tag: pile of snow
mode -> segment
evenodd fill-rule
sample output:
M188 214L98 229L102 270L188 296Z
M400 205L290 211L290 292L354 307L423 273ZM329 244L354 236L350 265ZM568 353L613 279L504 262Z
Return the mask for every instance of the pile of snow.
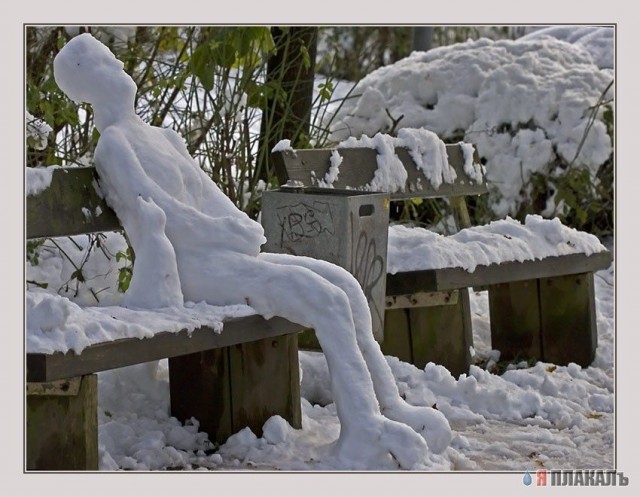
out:
M388 134L378 133L371 138L365 135L358 138L352 137L338 144L331 152L329 169L323 178L312 178L314 185L323 188L334 188L334 182L338 179L343 158L339 151L346 149L367 148L376 150L377 167L372 180L366 185L346 185L346 189L354 189L378 192L402 192L420 185L407 185L408 172L396 153L396 149L403 148L407 150L416 167L436 190L443 184L452 184L457 178L456 170L449 164L445 143L434 133L426 129L412 129L404 128L399 130L397 138ZM464 160L463 171L474 183L482 183L484 179L484 167L474 160L474 147L471 143L460 142ZM277 143L271 152L284 151L295 153L289 140L284 139Z
M139 309L130 309L120 306L80 306L64 297L37 289L27 292L26 307L27 316L26 347L28 353L48 353L73 351L80 354L86 346L127 338L149 338L160 332L169 332L176 333L182 330L192 331L205 325L220 333L223 328L223 322L227 319L255 314L254 310L245 305L219 307L209 305L203 302L197 303L186 302L184 306L163 307L151 310Z
M574 45L582 48L590 53L595 64L601 69L614 69L614 64L615 42L614 31L613 27L581 26L553 26L536 30L525 35L519 38L520 41L537 40L545 38L553 38L565 41Z
M32 195L36 195L47 189L50 185L53 177L54 170L61 167L59 166L53 166L38 168L28 167L25 169L26 177L26 195L30 196Z
M395 148L406 148L418 168L430 182L434 189L438 189L442 183L453 183L456 178L456 174L453 168L449 165L445 145L436 134L425 129L400 129L397 138L379 133L372 138L365 136L358 138L352 137L340 143L337 148L372 148L377 150L376 158L378 166L370 184L366 186L364 190L391 192L404 191L407 179L407 171L395 153ZM331 175L337 177L337 170Z
M360 97L349 99L337 112L331 125L333 141L337 143L350 137L371 136L394 128L427 128L445 140L452 139L473 143L486 163L486 178L500 192L492 206L497 216L514 215L521 200L521 192L534 172L562 175L562 169L555 170L555 164L569 164L576 159L574 165L587 168L593 176L612 153L612 143L599 111L577 155L587 129L592 108L602 98L612 99L613 70L597 66L592 56L583 46L540 35L540 39L494 41L483 39L438 48L425 52L415 52L394 64L377 69L358 82L353 94ZM602 57L613 59L611 52L603 52Z
M504 262L534 260L549 257L580 253L588 255L607 250L596 236L563 225L558 218L548 220L536 215L527 215L524 224L510 218L492 222L487 225L468 228L449 236L444 236L422 228L402 225L393 225L389 229L387 260L387 271L392 274L409 271L458 267L473 272L478 265L500 264Z

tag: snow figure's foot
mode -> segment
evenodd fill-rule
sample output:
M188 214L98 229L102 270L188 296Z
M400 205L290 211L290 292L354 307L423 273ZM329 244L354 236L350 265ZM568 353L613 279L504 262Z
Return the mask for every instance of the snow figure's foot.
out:
M364 420L357 426L344 427L335 448L335 455L341 467L353 470L370 470L391 467L395 465L406 470L413 470L424 469L428 456L428 447L424 440L416 432L406 425L386 418L378 414L370 419Z
M443 414L434 408L421 406L413 406L401 400L392 406L382 408L383 415L390 419L403 423L409 426L424 438L427 443L429 448L433 453L440 454L449 446L452 438L452 434L450 426L447 420Z

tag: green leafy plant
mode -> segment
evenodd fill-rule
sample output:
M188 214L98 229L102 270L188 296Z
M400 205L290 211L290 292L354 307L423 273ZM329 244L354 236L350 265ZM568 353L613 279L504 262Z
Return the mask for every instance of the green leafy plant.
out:
M118 278L118 290L123 293L126 292L129 287L133 274L133 253L130 247L125 251L120 251L116 253L115 257L117 262L123 261L126 263L117 270L119 271Z

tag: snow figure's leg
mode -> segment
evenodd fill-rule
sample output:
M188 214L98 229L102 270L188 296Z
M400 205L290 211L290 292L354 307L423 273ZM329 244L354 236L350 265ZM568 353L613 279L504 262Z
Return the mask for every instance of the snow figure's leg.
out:
M424 464L428 451L426 442L409 427L401 423L388 419L381 415L369 372L357 345L350 302L344 291L310 270L294 265L271 264L259 258L246 258L243 270L251 273L251 281L246 280L244 291L249 304L259 313L267 317L278 315L295 322L314 328L328 363L333 396L342 429L336 445L336 454L342 467L346 466L355 469L365 469L379 466L381 462L390 463L392 457L403 469L415 469Z
M355 326L357 343L369 370L382 414L389 418L409 425L425 439L433 452L440 453L449 446L452 436L448 422L442 413L430 407L412 406L400 397L391 369L373 336L370 311L364 294L358 282L349 272L338 266L327 262L311 258L279 254L263 253L260 257L277 264L295 264L310 269L335 285L343 289L349 300Z

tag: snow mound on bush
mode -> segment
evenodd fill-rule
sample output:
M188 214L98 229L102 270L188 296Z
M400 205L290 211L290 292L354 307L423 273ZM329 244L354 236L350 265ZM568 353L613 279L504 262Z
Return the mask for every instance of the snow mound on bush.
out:
M592 108L601 100L612 99L613 72L596 64L592 53L584 48L586 41L574 44L539 34L540 39L494 41L483 39L438 48L425 52L416 52L392 65L381 67L358 82L353 94L360 97L347 100L334 117L331 139L340 142L352 136L357 137L406 128L426 128L448 141L461 140L475 144L481 158L486 162L487 179L500 193L492 207L497 215L515 214L522 199L521 192L534 172L554 173L557 166L566 168L568 164L588 168L593 176L612 153L612 145L601 110L592 115Z

